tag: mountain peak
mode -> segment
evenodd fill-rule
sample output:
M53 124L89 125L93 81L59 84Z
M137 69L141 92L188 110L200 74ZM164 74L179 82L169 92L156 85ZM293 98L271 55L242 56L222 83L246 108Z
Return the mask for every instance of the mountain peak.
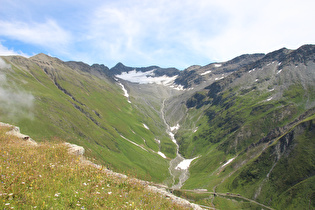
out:
M58 61L62 62L61 60L55 57L52 57L48 55L43 53L40 53L38 54L29 58L32 60L39 60L44 62L53 61Z
M123 63L119 62L112 68L119 68L126 67Z
M47 59L48 58L52 58L52 57L47 55L43 53L40 53L36 55L31 57L31 58L35 58L39 59L46 58Z

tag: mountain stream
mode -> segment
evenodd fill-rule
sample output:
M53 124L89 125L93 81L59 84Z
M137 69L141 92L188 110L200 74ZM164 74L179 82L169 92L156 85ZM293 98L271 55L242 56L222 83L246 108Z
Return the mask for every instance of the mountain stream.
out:
M190 159L186 159L179 154L179 146L175 138L175 134L177 130L179 127L179 125L172 127L168 124L165 118L165 111L164 113L165 102L166 98L165 100L164 98L161 110L161 115L164 122L167 128L166 131L169 135L170 136L172 141L176 144L176 157L170 161L169 171L172 177L172 183L171 188L174 189L180 189L183 185L185 181L189 178L189 167L190 163L196 158Z

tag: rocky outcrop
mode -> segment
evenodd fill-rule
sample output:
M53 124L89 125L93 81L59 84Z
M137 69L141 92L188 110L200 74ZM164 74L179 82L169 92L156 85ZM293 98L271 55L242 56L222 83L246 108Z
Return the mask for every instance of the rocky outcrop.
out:
M68 147L68 151L71 155L72 154L80 156L83 156L85 152L85 149L81 146L79 146L75 144L72 144L67 142L63 144L65 145Z
M12 129L10 131L6 132L7 135L11 135L19 138L23 140L27 143L34 146L35 146L39 145L27 135L21 134L20 132L20 128L12 125L0 122L0 126L3 127L7 127Z

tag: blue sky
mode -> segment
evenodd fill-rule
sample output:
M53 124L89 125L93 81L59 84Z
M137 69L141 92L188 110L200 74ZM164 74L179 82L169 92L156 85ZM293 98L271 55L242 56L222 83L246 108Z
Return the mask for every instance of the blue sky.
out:
M0 55L18 54L29 57L42 52L66 61L70 60L81 61L91 64L100 63L112 68L118 61L132 67L155 65L163 67L175 67L181 69L187 68L191 65L204 65L218 61L225 61L245 53L266 53L284 47L295 49L304 44L315 44L314 10L315 0L171 0L63 0L0 0Z

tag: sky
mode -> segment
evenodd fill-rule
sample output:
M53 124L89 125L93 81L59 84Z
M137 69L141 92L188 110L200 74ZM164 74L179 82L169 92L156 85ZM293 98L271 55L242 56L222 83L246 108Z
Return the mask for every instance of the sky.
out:
M16 54L28 57L41 53L60 58L65 61L82 61L91 65L95 63L104 64L110 68L119 62L132 67L138 67L156 65L163 67L175 67L179 69L184 69L192 65L206 65L210 63L227 61L242 54L255 53L267 53L285 47L289 49L295 49L305 44L315 44L314 10L315 0L170 0L54 0L0 0L0 55L9 55Z

